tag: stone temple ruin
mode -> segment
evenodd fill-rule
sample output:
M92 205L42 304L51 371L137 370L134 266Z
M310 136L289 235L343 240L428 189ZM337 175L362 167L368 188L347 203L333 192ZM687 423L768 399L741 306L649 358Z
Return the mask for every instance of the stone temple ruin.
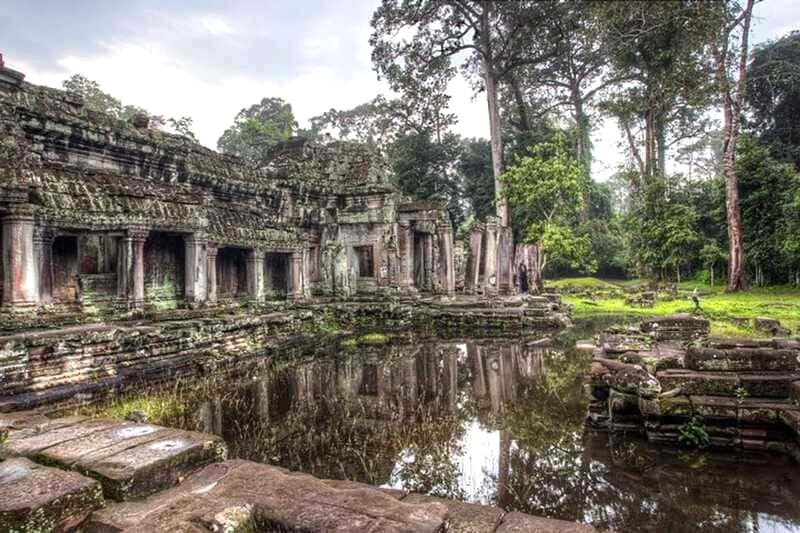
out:
M411 201L399 194L379 153L364 145L345 142L316 144L297 137L273 148L262 163L250 166L238 158L213 152L184 137L149 128L145 115L126 122L87 108L80 98L66 92L25 83L23 74L0 65L0 219L2 223L0 273L0 332L15 334L2 340L8 353L0 400L32 393L38 402L46 401L43 391L67 387L59 395L75 394L74 386L98 387L103 378L119 384L137 363L151 374L168 375L188 359L196 363L204 358L242 354L241 342L253 353L308 320L308 311L320 315L339 305L338 315L407 327L423 321L425 326L486 327L492 321L551 328L564 325L557 297L532 297L511 302L485 297L512 293L510 230L490 220L473 231L468 260L455 260L453 230L445 208L433 202ZM370 302L381 308L347 307L347 303ZM456 278L467 295L455 300ZM123 322L135 333L110 326ZM39 330L35 341L25 334ZM108 337L120 344L111 350ZM231 311L247 306L248 314ZM282 316L264 316L277 309ZM192 343L169 341L190 338ZM165 328L159 334L147 328Z
M452 294L455 289L452 228L444 210L431 203L406 201L392 187L380 156L365 146L341 142L321 146L297 138L275 148L259 168L248 168L236 159L207 150L183 138L146 128L146 121L127 124L85 109L81 102L60 91L26 84L5 68L2 87L3 171L0 196L3 215L2 304L17 308L25 306L175 307L184 301L191 305L223 302L308 297L312 295L343 296L371 292L416 292Z
M46 418L147 384L158 386L271 356L313 355L319 346L336 345L343 333L365 327L439 335L479 329L487 335L560 328L569 322L556 296L503 299L486 297L511 293L511 232L491 219L473 232L468 260L455 256L453 229L445 209L436 203L411 201L398 193L379 153L365 146L340 141L319 145L297 137L273 148L262 163L251 167L235 157L218 154L188 139L149 128L147 117L140 116L128 123L88 109L81 100L65 92L26 83L22 74L5 67L0 58L0 422L0 530L175 530L256 530L441 531L460 521L471 526L479 514L486 531L552 530L591 531L590 527L354 483L323 480L250 461L225 461L226 446L218 436L159 427L139 420L121 421L79 416ZM455 298L457 280L465 295Z

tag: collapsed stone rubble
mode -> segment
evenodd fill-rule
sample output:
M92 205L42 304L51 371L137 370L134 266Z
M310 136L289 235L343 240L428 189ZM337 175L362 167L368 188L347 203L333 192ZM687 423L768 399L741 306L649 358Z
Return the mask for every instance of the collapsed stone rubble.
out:
M763 339L717 339L708 337L709 321L687 315L676 315L643 321L638 328L614 328L601 334L594 343L581 343L581 347L593 353L589 385L590 403L587 421L593 427L616 432L632 432L644 434L651 442L686 442L686 432L693 429L686 424L703 429L709 445L732 448L778 450L800 459L798 436L800 428L800 339L777 338Z

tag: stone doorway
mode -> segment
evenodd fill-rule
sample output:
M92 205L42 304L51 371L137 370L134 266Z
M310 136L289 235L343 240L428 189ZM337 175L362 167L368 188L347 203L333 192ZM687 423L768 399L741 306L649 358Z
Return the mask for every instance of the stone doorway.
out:
M230 247L221 247L218 252L216 261L217 275L217 293L219 299L225 299L242 298L247 297L248 292L247 283L246 258L246 250L240 248Z
M414 286L419 290L427 291L432 290L433 286L432 266L433 262L433 234L414 232L413 261L413 278Z
M264 278L266 299L287 299L291 291L290 260L290 254L286 253L277 253L273 252L265 254L265 261Z
M158 232L152 232L144 245L144 277L145 299L148 303L160 308L175 308L183 300L185 292L185 245L181 235Z
M61 303L74 303L80 301L80 292L78 280L79 264L79 254L78 237L69 235L55 237L52 246L52 297L54 302Z

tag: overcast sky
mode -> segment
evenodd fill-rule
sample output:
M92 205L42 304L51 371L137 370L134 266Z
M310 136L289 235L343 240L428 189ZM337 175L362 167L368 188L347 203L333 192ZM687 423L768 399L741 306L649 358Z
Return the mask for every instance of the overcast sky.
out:
M379 0L254 0L234 1L188 0L0 0L0 49L8 65L25 73L29 82L57 87L73 73L80 73L100 83L103 89L128 104L134 104L164 116L192 116L197 137L211 149L239 110L267 96L277 96L291 103L301 127L309 118L332 108L348 109L388 91L372 70L368 40L370 32L369 20ZM800 28L800 0L766 0L756 6L753 39L757 43ZM460 118L455 130L465 136L488 136L488 119L483 94L474 99L467 84L459 77L450 87L452 109ZM617 143L620 135L613 123L599 124L593 139L595 146L595 172L602 178L612 173L622 159Z

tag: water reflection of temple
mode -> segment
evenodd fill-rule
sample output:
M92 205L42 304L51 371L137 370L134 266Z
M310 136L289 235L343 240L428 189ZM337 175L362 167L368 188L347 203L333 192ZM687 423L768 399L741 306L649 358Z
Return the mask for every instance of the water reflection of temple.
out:
M260 460L325 477L350 479L498 505L506 509L584 522L619 531L793 531L800 525L800 475L795 467L769 458L663 449L629 439L609 441L606 436L583 432L587 403L582 391L584 365L577 354L548 348L535 342L481 340L465 342L422 343L365 348L358 352L301 363L248 379L246 384L225 389L220 396L204 401L193 411L200 428L224 435L236 456Z
M257 377L248 385L202 402L196 410L198 429L223 435L239 455L260 460L274 460L293 468L310 468L317 474L381 483L387 482L399 453L413 439L415 446L434 447L458 440L463 434L466 419L476 418L488 429L499 429L504 406L516 399L525 383L544 370L544 349L538 344L487 340L465 342L394 345L368 349L351 355L294 365ZM508 434L502 430L497 447L504 446L506 450L495 449L494 454L507 457ZM370 455L370 468L354 463L352 455ZM451 424L437 424L447 418Z

